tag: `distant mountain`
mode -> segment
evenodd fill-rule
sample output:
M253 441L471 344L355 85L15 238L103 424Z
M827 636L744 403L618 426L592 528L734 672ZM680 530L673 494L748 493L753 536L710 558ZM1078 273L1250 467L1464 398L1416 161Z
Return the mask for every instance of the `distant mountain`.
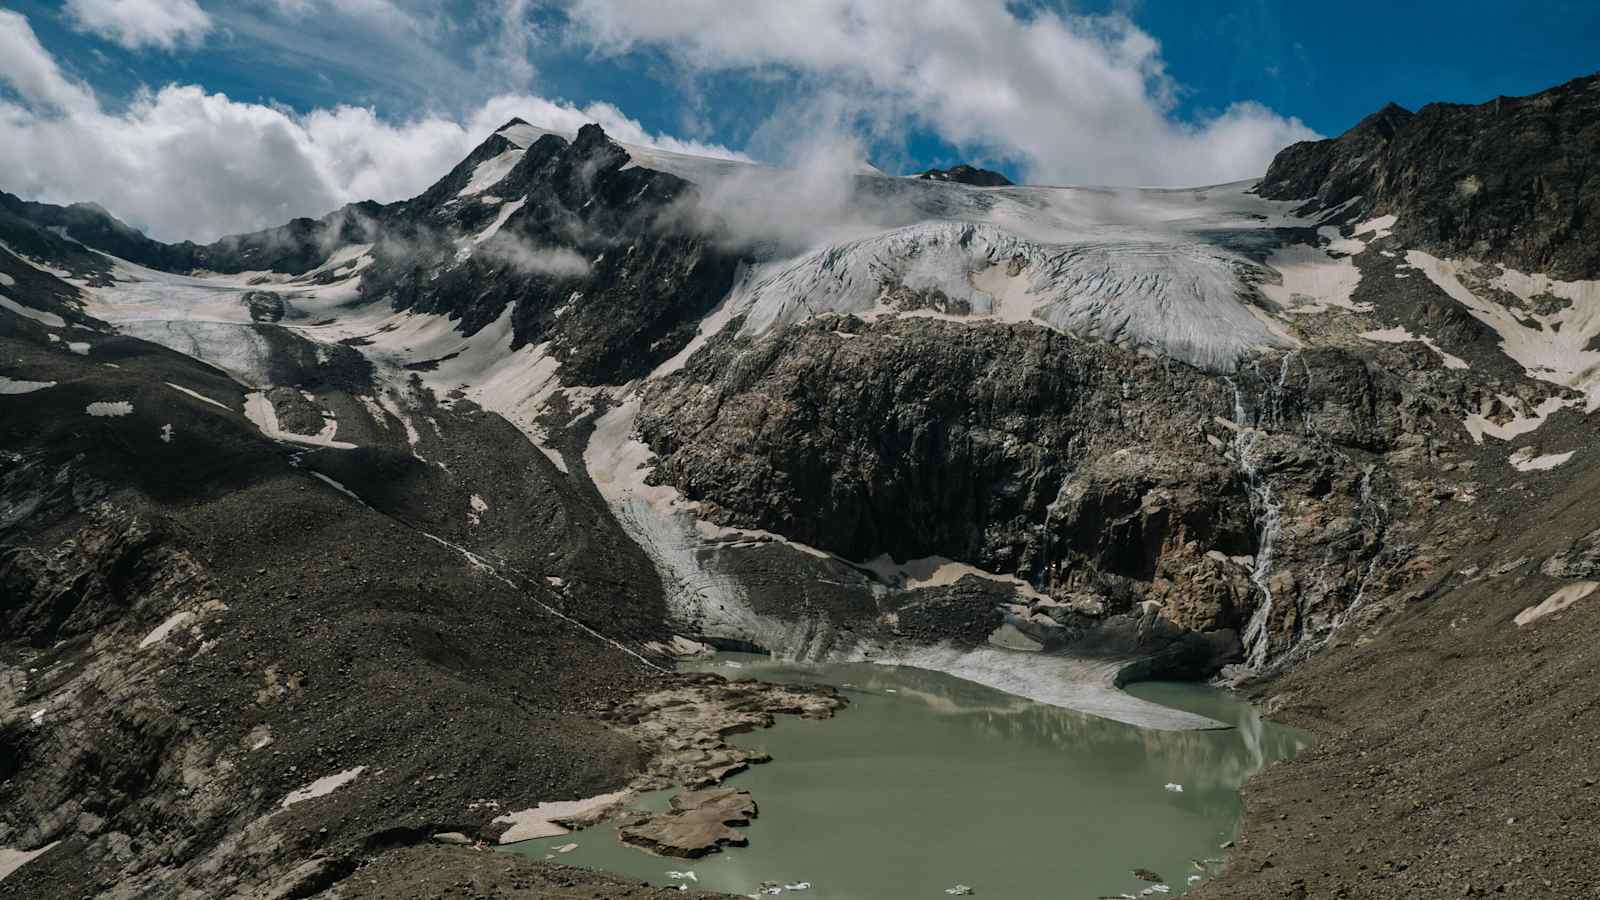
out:
M926 180L952 182L981 187L993 187L1010 186L1014 183L1001 173L964 164L960 164L948 169L931 168L921 173L916 177Z
M204 246L187 241L169 245L152 239L116 218L97 204L81 203L63 206L25 201L0 190L0 237L13 246L34 248L33 256L58 262L72 270L91 271L103 268L102 262L81 256L80 252L38 233L42 229L62 238L147 267L170 272L207 271L228 274L254 270L299 275L319 265L336 246L370 239L371 221L382 215L383 207L372 201L349 205L320 219L298 218L276 228L225 237Z

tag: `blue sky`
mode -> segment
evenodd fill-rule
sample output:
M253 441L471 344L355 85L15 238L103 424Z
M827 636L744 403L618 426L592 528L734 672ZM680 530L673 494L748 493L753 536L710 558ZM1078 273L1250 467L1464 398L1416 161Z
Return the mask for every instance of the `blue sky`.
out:
M135 145L158 119L164 129L274 128L261 111L281 113L303 158L286 160L327 182L303 196L272 203L274 183L258 185L262 202L235 215L175 217L134 195L110 198L113 210L164 235L235 228L371 193L414 192L435 168L481 139L490 113L529 109L564 127L586 115L619 125L625 139L740 153L765 161L790 162L822 145L841 146L893 173L971 160L1035 182L1192 183L1257 175L1278 148L1292 140L1338 133L1391 99L1413 109L1433 100L1475 102L1542 89L1599 68L1600 1L1344 3L1106 0L1078 3L1008 0L792 0L730 4L705 0L505 0L441 3L418 0L307 0L70 0L66 3L1 1L33 36L25 54L1 52L0 94L28 113L27 128L92 117L107 154L136 170L129 146L115 147L118 123ZM61 200L74 183L22 137L0 163L21 162L7 190ZM40 78L56 77L78 100L42 99ZM374 173L380 150L408 170L391 178ZM369 119L317 114L352 107L371 111ZM190 88L191 96L159 94L171 85ZM217 94L232 105L218 113ZM43 62L17 63L31 52Z

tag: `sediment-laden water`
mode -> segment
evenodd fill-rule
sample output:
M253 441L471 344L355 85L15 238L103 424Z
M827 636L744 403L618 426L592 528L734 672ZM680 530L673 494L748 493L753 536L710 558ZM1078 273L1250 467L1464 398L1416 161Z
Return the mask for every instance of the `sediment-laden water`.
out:
M1294 754L1307 739L1302 733L1263 721L1255 711L1225 693L1194 684L1144 684L1130 689L1137 696L1233 724L1231 730L1150 731L1026 700L936 672L865 664L798 666L746 655L724 654L702 665L733 677L833 683L848 695L852 704L831 721L782 718L772 729L733 738L770 751L774 761L733 777L727 784L753 793L761 813L747 830L750 844L697 860L666 859L620 844L610 824L560 838L514 845L514 851L638 877L651 882L757 895L763 882L809 887L782 893L800 900L885 900L940 897L959 884L983 898L1092 898L1124 894L1181 895L1216 866L1240 819L1239 785L1266 763ZM670 791L641 799L643 808L663 809ZM1161 876L1160 883L1139 878L1136 869Z

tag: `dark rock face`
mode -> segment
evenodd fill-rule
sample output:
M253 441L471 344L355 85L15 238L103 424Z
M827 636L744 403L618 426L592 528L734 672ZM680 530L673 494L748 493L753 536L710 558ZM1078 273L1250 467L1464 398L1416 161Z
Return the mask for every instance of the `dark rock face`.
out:
M1034 327L979 328L932 321L906 321L872 327L836 317L824 317L757 339L718 338L680 374L652 390L640 419L641 431L663 457L657 473L695 499L712 499L728 519L786 535L857 560L887 553L899 560L942 554L997 571L1044 577L1074 552L1102 559L1113 569L1147 573L1153 562L1145 540L1180 521L1147 522L1137 515L1140 495L1163 479L1152 471L1126 486L1082 498L1068 517L1076 527L1038 532L1071 471L1120 427L1143 426L1174 437L1169 447L1193 442L1176 437L1201 409L1224 403L1214 385L1162 385L1167 415L1144 414L1132 423L1120 398L1125 385L1160 368L1127 354ZM1208 484L1195 498L1207 511L1190 524L1226 522L1237 552L1248 552L1246 501L1229 468L1212 464L1185 475Z
M1264 197L1283 200L1305 199L1326 210L1358 197L1358 215L1397 215L1396 234L1415 246L1433 246L1530 271L1548 272L1566 279L1600 278L1600 75L1595 74L1525 98L1500 98L1480 105L1430 104L1414 114L1392 104L1335 139L1297 144L1279 153L1258 190Z
M618 383L643 374L680 349L692 337L697 321L730 290L739 258L724 250L688 216L694 188L679 177L641 168L625 168L628 153L592 125L582 128L572 143L548 134L533 143L505 178L492 188L497 196L522 198L522 205L464 261L457 258L459 235L486 227L497 213L474 204L425 206L443 196L464 177L460 170L398 212L373 252L377 261L363 274L362 295L387 299L398 307L459 317L462 331L471 335L512 308L513 348L549 340L568 383Z
M1432 405L1393 376L1344 351L1322 350L1283 355L1226 380L1033 326L973 326L924 319L877 322L824 316L763 337L738 339L732 326L677 372L647 389L639 430L659 456L656 477L677 487L719 523L776 532L853 559L947 557L1025 580L1061 603L1009 614L1007 621L1048 647L1085 638L1091 626L1155 600L1182 629L1243 632L1254 611L1269 606L1260 628L1275 654L1356 601L1370 560L1383 549L1378 503L1395 485L1364 475L1363 457L1409 446L1436 427ZM992 599L955 595L916 602L898 613L907 634L936 630L969 637L995 624ZM1296 524L1285 527L1279 510L1295 507ZM1199 646L1195 653L1211 660L1226 650ZM1294 572L1319 570L1316 581L1300 581Z
M981 187L995 187L1010 186L1014 183L1001 173L964 164L960 164L949 169L929 169L921 173L917 177L924 180L946 181Z

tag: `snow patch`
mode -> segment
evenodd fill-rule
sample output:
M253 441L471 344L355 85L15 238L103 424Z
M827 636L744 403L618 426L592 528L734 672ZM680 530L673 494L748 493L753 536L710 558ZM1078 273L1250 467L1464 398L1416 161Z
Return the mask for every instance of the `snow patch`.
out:
M350 490L340 482L322 473L313 471L310 474L314 477L334 488L334 489L356 501L364 503L359 496Z
M85 356L89 355L91 345L86 342L70 342L66 345L70 351L78 355Z
M1351 298L1361 279L1361 273L1350 256L1335 258L1322 248L1303 244L1295 244L1274 249L1268 256L1266 264L1280 274L1280 284L1262 283L1259 288L1263 294L1289 311L1295 313L1325 312L1332 307L1359 312L1370 311L1370 304L1357 304Z
M64 328L66 324L65 320L58 315L45 311L37 310L20 304L3 295L0 295L0 307L18 315L32 320L51 328Z
M169 423L162 425L160 433L160 439L165 443L171 443L173 438L173 425Z
M489 509L489 505L480 495L472 494L469 500L469 508L467 514L467 518L470 524L475 526L481 524L481 515Z
M1548 398L1535 407L1531 415L1525 412L1521 399L1510 395L1498 395L1499 401L1512 411L1512 419L1502 423L1493 421L1480 413L1468 416L1462 423L1476 444L1482 444L1485 435L1507 441L1536 430L1555 412L1569 405L1569 401L1556 397Z
M169 387L193 398L217 407L228 412L234 412L231 408L222 403L183 386L170 382L163 382Z
M524 198L515 201L503 204L499 211L495 220L481 232L472 238L473 244L480 244L496 235L508 218L523 207L528 201Z
M1543 602L1535 606L1529 607L1518 613L1514 620L1515 624L1520 627L1551 614L1558 612L1595 593L1600 587L1600 582L1590 581L1583 581L1566 585L1553 593Z
M1016 576L991 573L973 566L937 556L897 563L887 553L867 562L866 567L886 583L912 589L952 585L969 575L1012 586L1018 595L1034 600L1051 600L1048 596L1037 591L1031 584Z
M470 182L456 195L463 198L482 193L497 184L508 175L522 157L525 150L521 148L507 150L492 158L479 163L474 170Z
M1353 234L1357 237L1362 237L1371 234L1369 240L1374 241L1390 236L1393 228L1397 223L1397 218L1394 214L1374 218L1358 224L1353 229Z
M192 610L183 610L173 614L143 638L138 645L137 649L144 650L163 641L176 630L193 620L196 616Z
M608 809L632 799L633 795L626 790L578 800L541 803L532 808L510 813L493 819L493 823L510 823L511 827L499 838L498 844L508 844L535 838L559 836L570 832L558 822L593 819Z
M1560 453L1538 455L1535 449L1531 447L1522 447L1511 454L1507 461L1517 470L1524 472L1550 470L1562 465L1567 462L1574 456L1576 451L1571 451Z
M88 404L85 411L88 415L98 417L119 417L128 415L133 412L133 404L128 401L101 401Z
M321 778L287 795L281 803L281 809L287 809L298 803L325 796L353 781L365 770L366 766L358 766L351 769Z
M357 445L332 439L338 426L336 420L326 417L323 430L316 435L305 435L287 432L280 428L273 405L264 392L251 392L245 396L245 415L267 437L274 440L345 450L355 449Z
M1438 346L1432 338L1413 335L1403 325L1390 328L1363 332L1358 337L1377 342L1399 344L1415 342L1422 343L1439 356L1447 368L1461 370L1470 369L1469 364L1464 360L1449 353Z
M1406 252L1406 259L1476 318L1496 331L1501 339L1501 349L1532 377L1585 393L1587 413L1600 409L1600 350L1589 349L1600 335L1600 281L1560 282L1544 276L1504 270L1486 284L1512 294L1526 303L1544 294L1568 301L1562 307L1546 314L1511 308L1479 296L1464 282L1479 265L1471 260L1444 260L1416 250Z
M29 862L55 848L60 842L56 841L35 850L25 851L8 848L0 848L0 880L3 880Z
M0 286L11 287L15 285L15 281L10 275L0 272Z
M497 134L524 150L544 134L551 133L539 128L523 123L517 123L500 130Z
M58 382L39 382L15 379L5 376L0 376L0 395L16 395L25 394L55 386Z

